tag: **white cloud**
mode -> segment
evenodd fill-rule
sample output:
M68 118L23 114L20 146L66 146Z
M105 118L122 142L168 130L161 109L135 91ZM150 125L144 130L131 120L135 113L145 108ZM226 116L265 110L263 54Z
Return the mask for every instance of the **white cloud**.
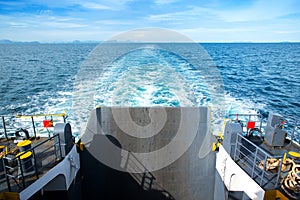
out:
M147 20L159 22L157 21L184 21L184 23L189 23L190 20L195 20L202 21L202 19L205 19L211 16L208 9L202 7L190 6L189 9L181 11L176 12L172 12L160 14L151 14L146 17Z
M94 24L107 25L111 25L109 26L114 25L132 25L136 24L136 22L128 20L99 20L94 22L96 23Z
M6 24L12 27L19 28L24 28L28 27L28 24L23 22L6 22Z
M279 0L275 1L263 0L254 0L252 6L241 8L237 8L239 9L233 7L224 9L221 4L219 6L215 3L213 7L197 6L190 6L185 10L174 12L156 14L152 14L148 15L147 19L151 21L163 21L161 22L170 21L177 21L181 20L185 22L185 23L189 23L189 20L197 19L200 21L208 20L217 21L222 21L226 23L237 22L249 22L274 20L282 17L297 13L300 14L300 6L299 1L295 0Z
M130 2L135 1L133 0L106 0L106 1L111 3L115 5L124 5Z
M127 32L125 32L112 38L111 39L111 40L124 41L146 42L191 42L191 40L187 37L174 31L169 29L153 28L144 28L140 29L135 29L131 31Z
M125 8L125 5L134 0L97 0L93 1L87 0L69 0L74 4L76 4L88 9L99 10L113 10L111 11L121 10Z
M60 29L66 29L81 28L86 27L89 25L77 23L60 22L56 21L58 22L52 21L46 21L48 22L43 22L40 24L48 28L53 27L51 28Z
M299 12L299 1L295 0L279 0L275 1L263 0L258 0L254 1L253 5L247 8L235 10L236 9L224 10L210 10L211 13L214 14L223 20L227 22L237 22L254 21L258 21L274 19Z
M300 30L300 19L285 17L287 16L300 11L297 7L297 3L295 0L277 1L272 2L265 0L257 0L250 6L238 9L233 7L227 8L221 7L215 3L213 7L190 6L187 10L183 10L178 12L172 12L157 14L151 14L147 16L146 20L158 24L163 24L167 27L179 30L196 40L205 41L214 41L296 41L300 41L300 35L298 34Z
M86 2L84 1L80 3L81 6L85 8L91 9L102 10L114 10L114 8L109 6L98 3L92 2Z
M178 29L179 32L185 34L191 38L196 41L213 42L225 42L223 41L232 42L273 42L288 41L295 42L300 41L300 30L291 26L293 25L287 24L279 24L274 26L273 24L265 24L257 25L253 24L248 26L242 25L238 25L230 27L229 26L212 28L210 27L203 27L184 29Z
M63 29L70 29L87 27L87 24L83 23L81 19L77 18L63 17L54 16L42 15L24 15L16 17L14 16L5 16L1 15L0 18L1 21L4 21L7 27L5 28L14 29L15 29L19 31L26 29L31 29L33 30L37 28L38 29L43 29L47 30L52 29L52 30Z
M165 21L178 20L178 18L176 18L176 15L180 14L178 13L164 13L166 14L162 14L150 15L146 17L147 20L159 22L161 21Z
M159 5L164 5L174 3L180 1L178 0L155 0L154 2L155 4L161 6Z
M168 9L161 9L160 12L150 10L140 11L138 16L130 17L134 7L129 7L132 0L100 0L102 1L90 0L86 1L80 0L61 0L55 4L51 1L47 4L51 5L49 8L31 13L15 13L8 15L0 15L0 25L1 39L5 38L19 40L40 40L46 40L47 34L50 41L56 34L56 39L62 41L65 39L70 40L76 39L91 40L105 40L104 33L109 32L114 34L131 29L147 27L153 27L172 28L190 36L193 40L208 41L227 41L266 41L270 40L287 41L300 41L300 19L285 17L300 11L297 0L285 0L284 2L280 0L272 2L265 0L254 0L252 5L238 9L233 7L227 8L223 7L215 0L213 5L205 4L198 6L187 5L181 8L177 8L175 13ZM67 4L71 7L75 5L86 8L84 14L80 12L73 12L69 10L60 15L56 15L57 11L52 6L61 6ZM171 3L178 0L156 0L157 5ZM123 9L122 16L128 9L128 15L125 19L115 11ZM104 10L107 12L94 12L98 10ZM44 35L32 34L33 32L42 34ZM28 0L32 2L39 0ZM17 36L21 37L19 39L15 38ZM23 34L16 34L19 32Z

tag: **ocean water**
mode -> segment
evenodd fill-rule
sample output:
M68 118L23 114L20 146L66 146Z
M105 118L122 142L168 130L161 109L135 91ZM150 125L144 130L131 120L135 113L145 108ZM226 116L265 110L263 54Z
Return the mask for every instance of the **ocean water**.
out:
M121 56L113 57L106 67L96 65L93 69L99 75L90 77L89 84L93 85L92 107L107 105L147 106L183 106L214 105L220 104L222 109L215 109L226 111L230 109L241 113L258 112L267 116L268 112L273 112L288 116L292 122L296 118L300 119L300 43L210 43L201 45L208 54L211 60L206 56L199 61L208 63L208 68L194 67L185 57L194 58L195 51L187 45L181 44L164 45L159 48L154 44L146 45L142 48L129 48L125 44L106 51L97 58L103 60L115 53L115 49L123 48ZM78 114L74 112L74 99L78 100L74 93L77 78L82 75L82 69L87 68L91 62L86 62L98 44L0 44L0 115L12 115L14 110L21 114L60 113L66 110L71 124ZM224 112L220 112L217 116L223 117Z

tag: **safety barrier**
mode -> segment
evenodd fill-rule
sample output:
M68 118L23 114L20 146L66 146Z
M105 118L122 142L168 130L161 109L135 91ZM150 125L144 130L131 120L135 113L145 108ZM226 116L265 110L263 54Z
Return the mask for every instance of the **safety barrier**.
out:
M234 146L234 153L233 157L234 161L240 165L261 187L266 188L274 188L278 187L282 166L283 156L273 156L262 149L239 133L238 132Z
M50 169L60 161L62 157L62 153L59 134L57 134L39 143L33 147L25 151L20 153L15 156L9 154L3 157L2 160L6 179L8 191L20 192L46 172Z
M262 132L262 124L263 120L262 115L258 114L230 114L229 117L231 120L232 121L237 122L235 123L240 123L243 129L243 131L247 133L248 134L250 134L250 131L255 130Z
M155 179L154 175L144 166L134 154L130 152L128 152L126 162L124 167L139 184L140 182L141 187L145 190L151 190L152 188L153 182ZM136 173L138 172L143 172L141 173Z
M51 128L54 127L54 123L59 122L61 122L66 123L66 119L67 117L66 113L60 113L56 114L48 114L26 115L19 115L17 114L9 116L1 116L2 119L0 125L0 130L4 130L2 131L4 132L0 131L0 138L5 138L7 139L16 137L16 132L20 131L20 133L24 132L28 129L31 137L33 136L35 137L40 133L44 131L47 132L49 137L51 136ZM17 130L16 131L16 126L23 127ZM23 136L26 137L26 135Z

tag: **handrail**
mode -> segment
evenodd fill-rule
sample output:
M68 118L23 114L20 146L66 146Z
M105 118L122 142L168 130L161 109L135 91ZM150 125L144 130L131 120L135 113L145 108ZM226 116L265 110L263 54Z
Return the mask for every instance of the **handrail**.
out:
M136 160L146 171L147 172L152 176L153 176L154 180L155 179L154 175L149 171L137 157L130 151L129 150L129 154L133 156Z
M15 116L18 118L24 118L39 117L48 116L61 117L65 117L67 116L66 112L62 113L59 113L55 114L57 113L51 114L42 114L28 115L22 115L16 114Z
M12 125L12 124L7 123L6 119L14 119L12 118L19 119L23 119L25 120L21 122L27 123L25 124L31 123L31 127L33 130L34 136L35 138L37 133L36 129L41 127L39 126L37 127L36 125L41 123L49 117L51 117L51 120L55 122L57 121L61 121L57 118L61 117L63 118L63 122L66 123L67 115L65 111L64 113L50 114L44 114L26 115L20 115L15 113L15 115L3 115L1 116L2 120L2 127L4 131L5 138L7 139L9 138L8 134L8 130L12 130L12 128L9 128L7 124ZM37 117L45 117L45 119L40 119ZM52 119L55 118L55 120ZM45 128L44 126L43 128ZM41 130L43 130L42 128Z
M250 122L251 117L257 117L260 119L258 120L251 120L251 121L262 122L262 115L260 114L243 114L236 113L232 114L229 114L228 116L230 120L241 120L239 119L238 118L239 117L248 117L248 122L249 120ZM234 117L232 116L236 117L236 119L232 119L229 117Z
M66 111L62 113L55 113L39 114L25 115L17 114L17 113L9 115L1 115L1 117L9 117L24 118L39 117L43 117L43 116L47 117L48 115L48 117L52 116L57 117L66 117L67 115Z
M155 176L150 172L136 156L130 151L128 151L128 154L126 162L124 166L126 170L127 169L128 170L128 168L130 157L131 156L133 157L135 161L132 161L132 162L137 168L142 167L143 172L141 177L142 179L140 185L141 183L142 188L144 188L146 181L145 183L146 178L148 178L150 179L149 188L147 189L151 189L152 185L154 180L156 180ZM151 175L149 176L151 177L147 177L147 174ZM128 171L130 173L133 177L133 174ZM135 172L132 173L136 174ZM132 165L131 167L133 167ZM138 179L137 181L139 181Z
M298 141L296 141L294 137L296 132L299 133L299 132L295 130L300 129L300 123L299 125L300 120L299 118L291 115L282 115L282 116L285 120L290 126L290 128L286 130L290 131L288 136L290 137L291 141L293 141L299 144L300 146L300 140ZM229 117L237 116L243 116L241 117L249 116L249 120L247 121L250 121L250 118L253 116L255 116L259 117L259 120L251 120L251 121L260 122L259 128L261 132L263 117L263 115L261 114L247 114L241 113L243 114L235 113L231 113L233 114L228 114ZM233 121L237 119L229 119ZM239 119L237 120L244 121L240 119Z
M243 157L248 160L246 161L249 163L244 163L249 169L250 170L248 174L253 178L255 173L257 175L256 176L260 178L260 181L257 181L260 186L263 186L263 181L268 178L266 176L270 175L266 168L268 158L272 158L281 159L279 167L277 172L274 177L276 177L275 183L271 181L270 183L275 185L276 188L278 184L281 172L282 160L283 155L279 156L271 155L270 153L266 152L266 151L249 140L240 133L237 133L236 141L234 145L235 148L233 158L234 160L241 157L238 155L243 155ZM257 168L257 162L261 161L260 162L264 161L263 162L263 169L262 169L258 167L262 172L261 174L257 174L255 171ZM243 145L243 140L250 145L254 147L255 147L255 152L250 151L244 143ZM242 152L242 148L248 151L246 152L248 153Z
M56 134L52 136L46 140L43 141L39 143L33 147L30 149L32 149L36 148L49 141L52 139L55 139L53 138L58 137L59 141L60 139L59 134Z
M279 158L283 157L281 156L274 156L267 152L263 149L258 146L249 140L240 133L237 133L237 135L239 135L242 139L246 141L257 148L259 150L270 157Z
M58 137L59 140L59 134L56 134L51 137L39 143L33 147L32 147L29 149L21 153L17 156L13 158L8 157L4 156L4 158L6 158L8 160L13 161L17 159L26 153L31 151L44 144L47 142L51 141L49 140L56 138L54 137ZM56 143L53 145L54 146Z
M248 115L253 116L263 116L260 114L242 114L237 113L233 114L229 114L228 116L237 116L235 115L242 116L250 116Z
M255 127L258 127L260 132L262 131L262 125L263 119L262 114L243 114L235 113L233 114L229 114L228 116L231 121L246 122L255 122L259 123L259 125L255 125ZM250 128L242 123L242 128L247 128L247 135L251 129L252 128ZM247 117L248 119L249 120L243 119L238 119L239 116L243 117ZM251 119L251 117L258 117L258 119L256 120ZM232 119L229 117L231 117L234 116L236 117L236 119Z
M40 179L39 175L37 163L37 157L36 153L37 153L36 149L37 149L42 145L50 141L56 137L57 137L58 141L54 142L51 146L47 148L48 150L54 147L54 153L53 155L57 158L62 157L61 150L60 139L59 134L56 134L51 137L41 142L27 150L12 158L4 155L3 159L4 173L5 171L6 180L9 192L11 189L10 178L14 180L15 180L15 181L20 189L23 189L27 187L26 185L25 174L23 174L27 171L24 172L23 165L28 162L32 162L32 160L31 159L33 159L33 166L28 167L31 169L32 167L34 170L36 179ZM12 173L16 172L14 167L9 166L8 162L14 162L16 159L18 163L18 169L21 171L15 175ZM32 152L33 158L32 158L28 160L21 162L21 158L19 158L28 152ZM19 183L16 182L17 177L18 178L22 180L22 187L20 187ZM59 150L60 154L58 157L57 151ZM43 156L41 159L44 160ZM42 152L37 152L40 153Z

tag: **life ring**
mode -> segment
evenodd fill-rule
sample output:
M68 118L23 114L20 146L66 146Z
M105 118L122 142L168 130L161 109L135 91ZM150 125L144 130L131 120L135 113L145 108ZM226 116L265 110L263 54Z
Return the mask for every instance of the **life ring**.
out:
M16 138L21 138L26 139L26 140L30 138L29 136L29 132L25 129L21 128L19 128L15 133Z

